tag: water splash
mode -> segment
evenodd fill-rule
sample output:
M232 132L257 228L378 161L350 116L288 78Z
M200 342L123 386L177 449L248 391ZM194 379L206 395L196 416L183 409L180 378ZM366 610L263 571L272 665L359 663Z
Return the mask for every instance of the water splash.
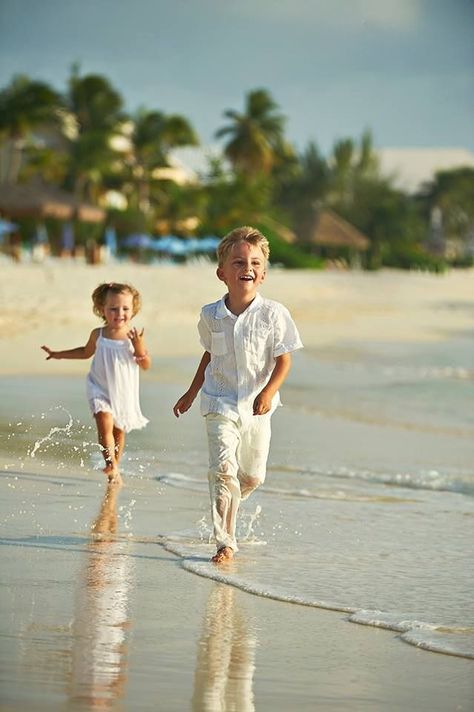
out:
M262 511L262 507L259 505L257 505L254 512L249 514L245 516L241 515L242 520L242 524L246 527L245 533L239 537L243 541L249 542L250 541L255 541L260 540L255 531L255 527L259 521L259 517Z
M52 427L47 435L40 439L36 441L32 450L28 451L29 458L34 458L36 453L42 446L46 442L53 442L53 436L63 432L67 437L71 438L73 423L73 418L69 412L62 406L58 406L53 409L56 410L61 410L67 415L68 419L68 423L64 427L56 426Z
M198 521L197 525L199 534L200 541L204 543L209 544L212 542L213 536L212 528L209 524L207 520L206 516L202 516L202 518Z
M119 507L119 511L123 519L124 527L131 536L132 532L130 531L132 520L133 508L136 503L136 499L131 499L130 502Z

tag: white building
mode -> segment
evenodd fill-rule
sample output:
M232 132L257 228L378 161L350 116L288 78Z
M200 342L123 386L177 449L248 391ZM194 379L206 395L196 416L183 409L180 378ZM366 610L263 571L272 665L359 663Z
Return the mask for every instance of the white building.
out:
M385 175L393 177L396 187L406 192L415 193L427 182L433 179L436 172L442 170L451 170L463 167L469 167L474 168L474 153L466 149L460 148L383 148L377 150L381 172Z

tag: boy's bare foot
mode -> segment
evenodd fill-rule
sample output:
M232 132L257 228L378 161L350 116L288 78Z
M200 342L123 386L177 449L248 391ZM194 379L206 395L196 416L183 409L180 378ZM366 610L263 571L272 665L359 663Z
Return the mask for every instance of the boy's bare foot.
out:
M218 550L216 554L212 557L211 561L217 564L232 560L234 555L233 548L225 546Z

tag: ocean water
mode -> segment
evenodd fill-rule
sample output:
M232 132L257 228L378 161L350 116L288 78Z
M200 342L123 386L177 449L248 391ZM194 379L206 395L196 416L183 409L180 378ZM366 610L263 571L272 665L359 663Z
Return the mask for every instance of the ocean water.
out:
M194 362L186 360L163 363L166 381L157 376L143 379L142 406L151 423L145 430L130 434L123 469L127 493L119 512L123 537L139 541L151 540L179 558L187 573L221 581L254 595L278 600L282 606L297 605L345 612L348 623L392 629L402 642L433 652L474 659L474 570L472 547L474 528L474 371L472 339L469 335L433 344L394 344L347 345L296 354L291 375L281 395L285 406L274 415L272 444L266 482L241 508L238 529L240 551L234 561L218 568L208 561L213 552L206 473L206 438L198 407L176 421L170 409L192 375ZM41 468L57 468L50 487L67 487L77 495L72 505L69 497L71 533L87 535L91 523L81 493L101 463L94 430L86 411L83 378L1 379L4 398L10 405L8 418L2 416L0 427L6 487L26 490L21 511L4 508L1 529L4 537L48 536L65 514L50 509L47 517L42 515L42 495L49 486ZM172 502L157 519L144 502Z
M167 545L182 557L184 567L195 573L228 582L251 593L301 605L347 611L348 621L396 630L404 642L432 651L474 658L474 560L472 554L474 527L474 369L472 339L458 340L454 342L403 348L371 343L370 350L342 348L298 356L283 398L285 406L275 414L270 465L265 485L244 504L240 522L241 552L225 571L208 564L195 538L192 546L187 533ZM159 477L169 486L187 488L206 496L206 482L196 469L205 470L205 454L195 453L188 459ZM210 534L208 518L201 521L201 542Z

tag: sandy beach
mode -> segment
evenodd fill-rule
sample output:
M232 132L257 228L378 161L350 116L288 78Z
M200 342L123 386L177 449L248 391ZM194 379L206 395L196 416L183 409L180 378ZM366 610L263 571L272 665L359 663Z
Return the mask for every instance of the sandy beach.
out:
M177 422L170 409L191 378L200 352L196 326L200 307L224 293L211 264L185 266L113 264L94 267L58 260L41 265L0 263L0 385L3 399L0 410L0 538L2 557L0 672L2 710L240 710L423 710L471 710L474 703L472 629L469 612L474 482L472 472L473 415L465 415L474 385L473 343L474 271L434 275L391 272L370 273L269 271L262 294L285 303L296 320L305 346L282 393L285 407L276 415L267 482L242 515L242 551L227 571L217 573L208 562L210 552L204 433L197 407ZM151 425L129 435L123 489L106 488L83 390L87 361L45 361L41 344L60 349L82 345L98 322L91 309L90 294L99 282L128 280L141 290L144 306L135 323L144 327L154 367L142 376L142 405Z
M200 306L222 296L224 286L215 275L215 266L208 264L181 267L170 265L150 267L128 263L89 267L65 260L39 265L29 264L15 266L5 263L0 264L1 332L1 354L0 373L51 373L51 364L37 357L36 348L45 342L54 347L82 344L99 322L92 312L90 295L95 287L104 280L128 281L139 286L145 306L135 322L145 326L151 352L163 358L199 356L200 348L195 332ZM440 341L453 333L472 328L473 271L450 272L444 275L387 271L381 273L289 271L272 268L262 289L262 295L279 300L288 307L298 324L306 349L319 350L324 346L351 344L355 346L375 340L395 343ZM55 373L84 373L84 365L76 361L55 363ZM153 377L162 377L158 367L149 375Z

